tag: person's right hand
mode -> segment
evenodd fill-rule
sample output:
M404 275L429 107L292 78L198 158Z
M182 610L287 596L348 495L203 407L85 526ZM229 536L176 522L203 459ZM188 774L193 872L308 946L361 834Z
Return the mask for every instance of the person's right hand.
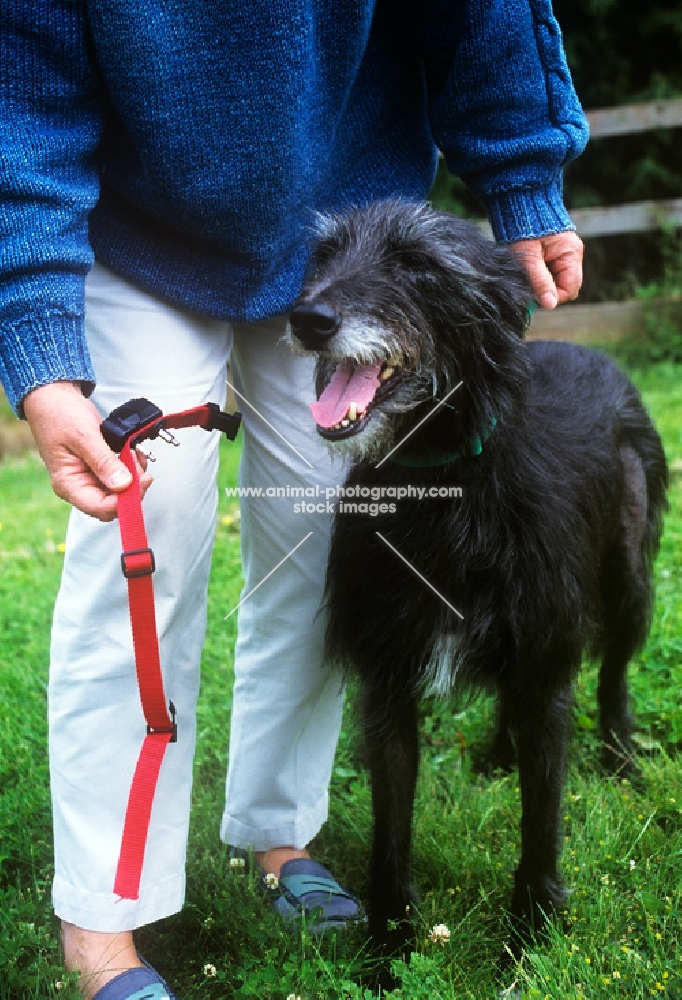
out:
M24 411L42 458L46 465L54 493L85 513L103 521L113 521L117 515L117 494L125 490L132 480L131 473L104 441L100 431L101 417L93 403L84 397L77 383L63 381L51 383L31 391L23 400ZM138 467L142 497L153 479L145 470L144 463Z

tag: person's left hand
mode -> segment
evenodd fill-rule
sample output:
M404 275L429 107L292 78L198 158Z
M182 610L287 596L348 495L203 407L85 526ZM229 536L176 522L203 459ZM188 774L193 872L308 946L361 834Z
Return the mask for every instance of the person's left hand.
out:
M558 305L577 298L582 282L582 263L584 247L582 241L574 231L566 231L534 239L523 240L510 244L512 250L519 255L530 279L535 298L540 306L547 309L553 309Z

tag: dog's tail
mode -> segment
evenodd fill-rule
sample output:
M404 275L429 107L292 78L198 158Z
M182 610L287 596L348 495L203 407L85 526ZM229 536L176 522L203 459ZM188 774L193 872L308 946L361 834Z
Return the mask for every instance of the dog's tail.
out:
M620 423L619 448L623 478L623 494L621 504L621 546L614 562L609 563L607 577L614 571L614 579L604 579L604 595L606 603L607 628L611 644L625 652L624 663L643 646L647 638L652 620L654 595L652 566L659 548L664 514L667 508L668 467L661 440L646 411L636 389L630 382L623 379L623 393L619 407ZM621 581L614 589L616 580Z
M659 548L664 514L668 508L667 493L669 478L667 462L661 439L645 409L638 392L632 384L628 384L624 406L621 411L622 445L629 446L637 453L641 462L646 482L647 505L646 524L642 539L641 554L649 573Z

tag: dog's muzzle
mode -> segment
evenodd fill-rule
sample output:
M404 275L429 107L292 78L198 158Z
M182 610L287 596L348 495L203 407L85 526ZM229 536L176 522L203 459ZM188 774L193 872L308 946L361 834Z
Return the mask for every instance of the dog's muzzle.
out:
M323 303L313 303L297 304L290 313L289 318L292 332L305 348L312 351L319 351L327 347L329 341L339 329L341 320L332 307Z
M401 381L402 369L397 359L377 359L362 362L352 357L336 357L326 373L326 383L322 388L318 399L310 405L319 435L331 441L351 437L365 428L375 405L386 399ZM342 318L332 306L317 299L295 305L289 315L291 334L306 349L328 359L333 355L332 340L341 328Z

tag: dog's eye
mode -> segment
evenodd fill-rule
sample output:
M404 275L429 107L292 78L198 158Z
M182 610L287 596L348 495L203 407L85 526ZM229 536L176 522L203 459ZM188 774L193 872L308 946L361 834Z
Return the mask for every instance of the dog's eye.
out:
M330 258L331 254L323 254L318 251L316 251L311 258L310 265L313 272L317 274Z

